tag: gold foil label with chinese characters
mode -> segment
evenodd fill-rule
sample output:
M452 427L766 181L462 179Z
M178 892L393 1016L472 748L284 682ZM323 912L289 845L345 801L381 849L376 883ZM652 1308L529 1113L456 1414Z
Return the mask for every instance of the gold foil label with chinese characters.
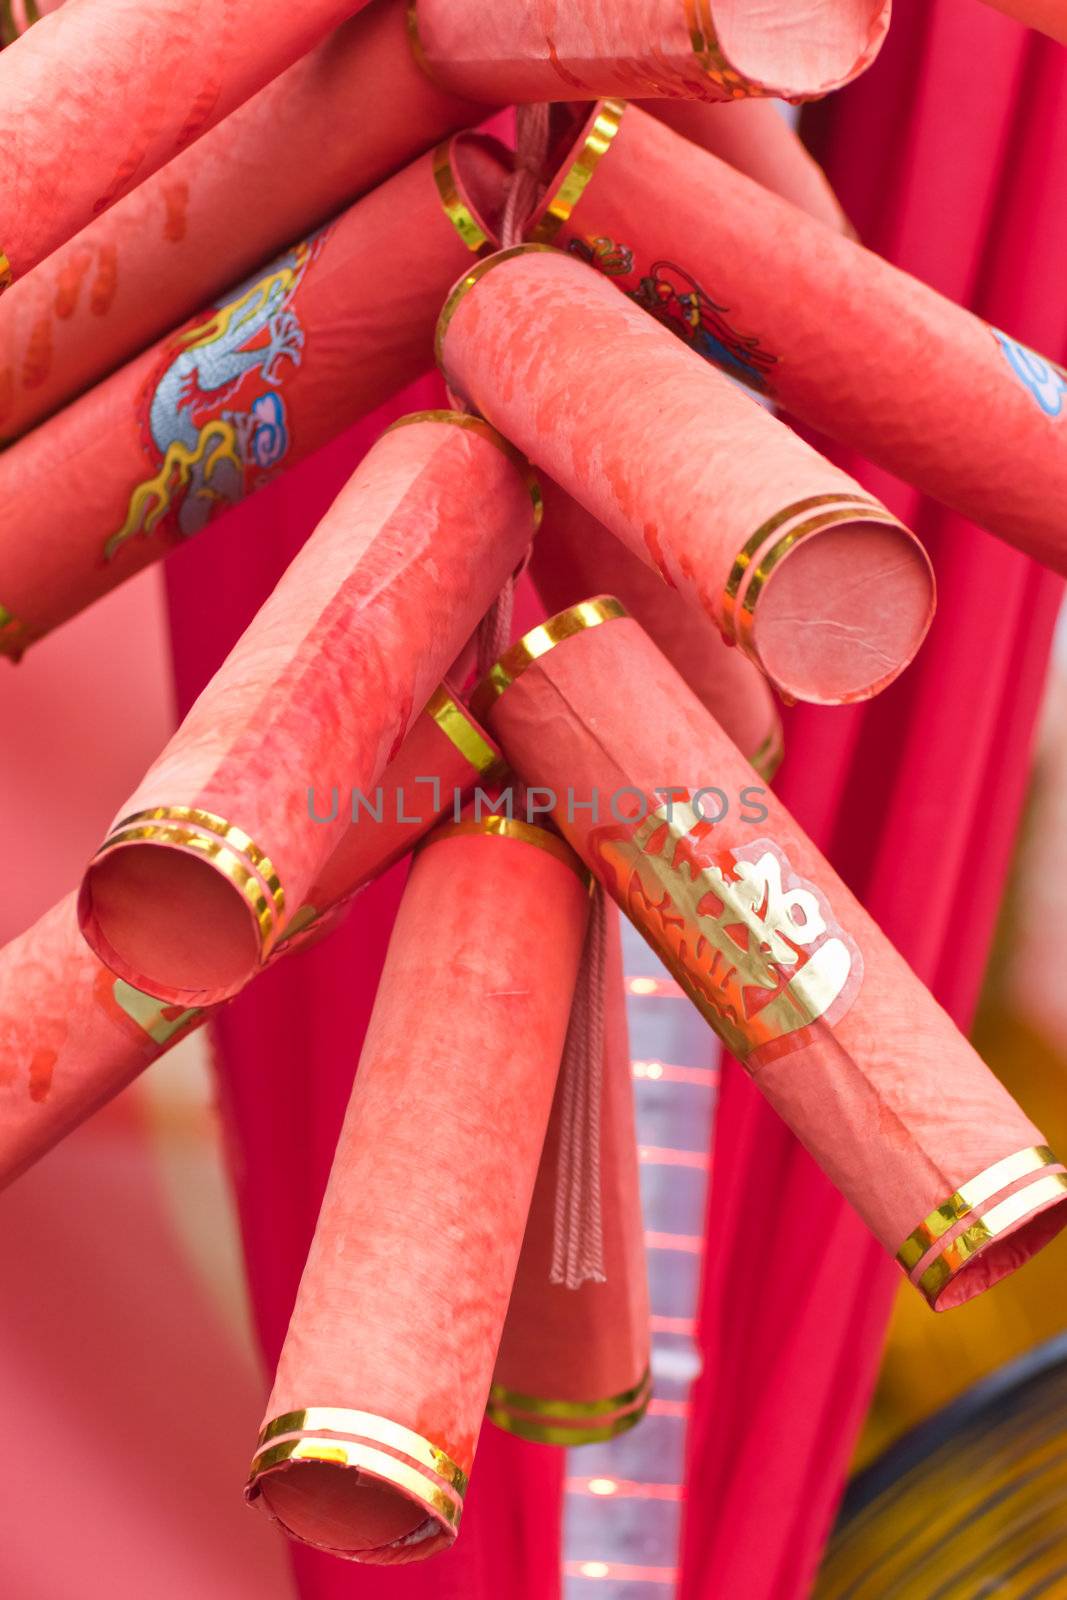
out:
M716 826L702 818L687 799L676 798L652 810L639 822L614 823L595 829L591 837L595 868L612 894L728 1048L751 1067L810 1044L813 1024L831 1025L849 1008L862 980L862 958L856 945L837 923L824 893L796 873L784 851L767 837L728 847L716 844Z

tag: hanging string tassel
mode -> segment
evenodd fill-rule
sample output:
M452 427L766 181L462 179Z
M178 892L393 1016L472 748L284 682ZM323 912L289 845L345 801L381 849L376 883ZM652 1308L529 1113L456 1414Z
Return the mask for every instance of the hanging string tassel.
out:
M507 196L501 230L502 248L509 248L521 242L527 225L539 199L541 179L548 148L550 129L550 105L543 103L521 105L517 111L517 125L515 169Z
M600 1167L601 1144L606 906L602 888L596 887L561 1067L562 1113L556 1189L551 1283L577 1290L585 1281L605 1282Z

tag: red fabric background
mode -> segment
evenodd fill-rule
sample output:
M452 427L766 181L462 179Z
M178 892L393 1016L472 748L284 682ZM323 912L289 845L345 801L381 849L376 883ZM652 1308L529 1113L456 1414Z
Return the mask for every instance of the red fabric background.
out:
M897 1270L732 1063L725 1076L716 1130L702 1333L707 1364L694 1409L682 1593L686 1600L787 1600L808 1594L877 1370ZM938 571L940 612L919 660L893 689L868 706L831 711L797 707L787 718L787 758L776 787L910 962L962 1025L968 1024L977 995L1027 777L1027 761L1062 583L992 538L854 460L846 460L926 541ZM982 6L950 0L899 0L887 49L864 80L808 115L816 151L865 243L1048 355L1067 355L1063 264L1067 242L1067 57L1054 46Z

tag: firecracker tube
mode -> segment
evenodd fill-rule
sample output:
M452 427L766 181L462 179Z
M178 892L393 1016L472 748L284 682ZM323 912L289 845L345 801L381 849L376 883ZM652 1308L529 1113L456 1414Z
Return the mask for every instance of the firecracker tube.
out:
M605 104L593 110L550 183L530 237L554 243L596 266L630 299L650 312L698 355L816 429L851 448L1056 570L1067 571L1067 372L847 237L833 233L714 156L700 151L641 108Z
M530 565L531 577L548 611L558 612L609 587L665 654L733 742L763 777L772 778L784 754L782 723L766 679L740 650L729 648L710 621L682 602L677 593L549 478L542 479L545 513Z
M489 1398L488 1417L495 1425L529 1440L564 1446L603 1442L633 1427L646 1413L651 1391L649 1297L636 1140L633 1090L618 912L608 907L603 984L603 1054L601 1092L600 1201L603 1219L603 1281L586 1281L575 1289L553 1279L561 1147L566 1124L565 1079L561 1077L556 1093Z
M405 888L326 1193L251 1469L247 1497L265 1507L293 1538L355 1561L393 1563L425 1559L456 1539L551 1106L583 944L589 899L587 873L557 834L493 814L442 827L420 850Z
M76 895L72 893L0 952L0 1189L11 1182L218 1008L193 1008L167 1004L132 987L100 962L78 930ZM448 685L443 683L414 724L398 755L382 774L380 805L374 792L368 805L379 805L379 820L366 815L347 830L305 905L299 909L271 957L272 963L321 935L354 894L421 839L440 817L453 818L471 787L483 785L490 791L504 768L498 749Z
M1067 44L1067 13L1061 0L985 0L988 4L1028 26L1036 29L1063 44Z
M0 539L0 653L16 657L33 641L202 529L210 520L334 437L425 370L435 317L454 274L488 241L489 216L501 205L508 174L508 154L492 140L462 135L413 164L359 201L334 223L299 243L225 298L0 454L0 496L6 520Z
M407 45L404 0L376 0L233 114L104 213L10 288L0 320L0 441L17 438L214 301L286 246L330 220L353 201L448 134L480 120L483 111L436 88L414 63ZM387 282L395 266L384 254L379 268ZM450 176L443 165L436 170L446 191Z
M829 5L820 0L782 0L755 8L716 0L620 0L607 7L595 0L501 0L489 8L477 0L411 0L412 47L431 77L450 92L493 103L575 100L607 95L728 100L756 94L799 100L817 98L857 77L874 60L890 22L890 0L850 0Z
M946 1309L975 1296L1026 1261L1067 1222L1067 1174L1040 1134L773 795L749 790L752 770L637 623L612 599L602 596L551 619L511 648L492 669L473 699L521 777L554 793L556 823L777 1111L934 1308Z
M208 1005L234 994L267 959L351 829L347 797L371 792L449 666L527 550L540 513L536 485L517 453L482 421L452 412L427 412L400 419L377 441L116 819L83 879L79 910L83 932L103 962L133 985L171 1003ZM326 810L312 799L336 788L346 801Z
M437 327L438 360L453 391L488 419L758 664L786 696L829 705L866 698L890 684L918 650L934 611L934 579L928 559L914 536L850 477L825 459L582 261L545 245L525 244L488 256L469 270L451 291Z

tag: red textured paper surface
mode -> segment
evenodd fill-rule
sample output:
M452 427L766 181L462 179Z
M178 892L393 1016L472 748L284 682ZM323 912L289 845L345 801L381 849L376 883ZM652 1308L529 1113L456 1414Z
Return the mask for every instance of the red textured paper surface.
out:
M748 99L717 106L689 100L650 100L643 108L691 141L839 232L853 233L825 174L777 106L764 100Z
M407 42L403 0L376 0L303 59L60 248L6 294L0 326L0 439L14 439L228 290L278 251L328 219L445 134L480 118L478 108L439 91L414 62Z
M713 624L691 608L626 547L547 477L543 482L545 518L534 545L530 574L550 614L606 591L616 596L645 629L738 748L751 760L779 748L782 729L771 689L757 668L737 648L728 648Z
M555 856L526 842L481 834L447 837L427 846L413 867L397 917L347 1116L265 1419L316 1405L365 1411L412 1429L469 1472L490 1384L558 1071L585 929L588 895L578 874ZM382 1496L360 1509L353 1470L289 1464L261 1477L265 1501L296 1536L366 1560L415 1560L439 1547L447 1535L399 1548L374 1548L383 1527L390 1543L426 1520L422 1508Z
M451 384L684 597L726 632L726 584L745 544L787 509L801 518L803 506L824 509L826 500L864 501L848 521L797 542L772 571L759 598L753 635L768 676L796 698L828 703L861 698L890 683L918 648L932 614L934 580L922 552L903 530L874 519L887 516L848 476L827 462L736 385L684 347L651 315L613 291L605 279L566 253L535 248L494 257L473 286L454 303L441 343L441 362ZM771 530L758 548L769 548L781 535Z
M10 526L20 531L0 549L0 602L22 625L0 634L0 653L39 636L174 547L277 473L309 454L420 373L431 359L433 323L450 282L472 257L443 210L427 154L183 328L140 356L0 456L0 494ZM471 140L464 170L492 197L504 191L504 157L492 142Z
M994 8L1015 18L1023 24L1038 29L1063 44L1067 44L1067 13L1061 0L987 0Z
M708 0L686 5L680 0L529 0L521 4L487 6L477 0L417 0L419 44L434 77L454 91L490 101L572 100L607 95L730 99L746 93L805 98L821 95L858 75L876 55L889 23L889 0L841 0L830 6L819 0L786 0L757 8ZM702 52L695 39L702 35L709 48Z
M572 1403L603 1402L637 1387L649 1367L650 1350L648 1289L634 1115L634 1103L618 915L610 906L606 920L601 1176L605 1282L586 1282L577 1290L550 1283L563 1096L556 1093L493 1381L518 1394ZM579 1420L576 1427L603 1426L611 1415Z
M595 786L602 794L600 819L576 807L557 811L556 820L569 840L640 925L640 913L666 929L667 949L701 950L665 900L656 912L645 904L635 878L618 882L603 853L610 839L633 831L610 815L609 796L630 785L658 807L657 787L717 785L731 805L696 852L729 863L732 851L770 841L799 879L819 892L840 930L858 949L862 978L843 1012L755 1053L747 1064L758 1086L891 1254L931 1211L967 1181L1005 1157L1045 1141L772 794L761 795L767 818L747 823L739 798L752 776L746 763L633 619L619 619L582 631L533 663L497 701L489 722L524 779L587 797ZM1025 1231L971 1263L954 1286L957 1297L975 1293L1021 1262L1067 1220L1064 1201Z
M76 896L72 893L0 952L0 1187L13 1179L130 1082L164 1051L116 1002L114 975L104 968L82 938L77 925Z
M65 6L37 24L0 56L0 96L6 112L0 132L0 167L6 178L0 217L0 244L16 277L23 274L271 80L360 7L360 0L305 0L297 7L288 0L230 0L222 11L209 0L110 0Z
M534 529L527 475L496 442L447 413L444 420L416 420L385 433L367 456L130 800L121 808L115 822L158 807L192 807L240 828L270 859L285 894L284 912L274 937L302 905L349 827L346 803L330 821L312 821L307 794L369 792L504 582L521 559ZM83 928L103 959L140 989L186 1003L211 1003L237 991L259 964L252 913L233 885L183 846L121 844L89 867L83 890Z
M696 351L766 393L799 418L851 447L1062 573L1067 564L1067 374L853 240L833 235L715 157L698 151L640 108L630 107L559 239L594 255L624 292L645 304Z

